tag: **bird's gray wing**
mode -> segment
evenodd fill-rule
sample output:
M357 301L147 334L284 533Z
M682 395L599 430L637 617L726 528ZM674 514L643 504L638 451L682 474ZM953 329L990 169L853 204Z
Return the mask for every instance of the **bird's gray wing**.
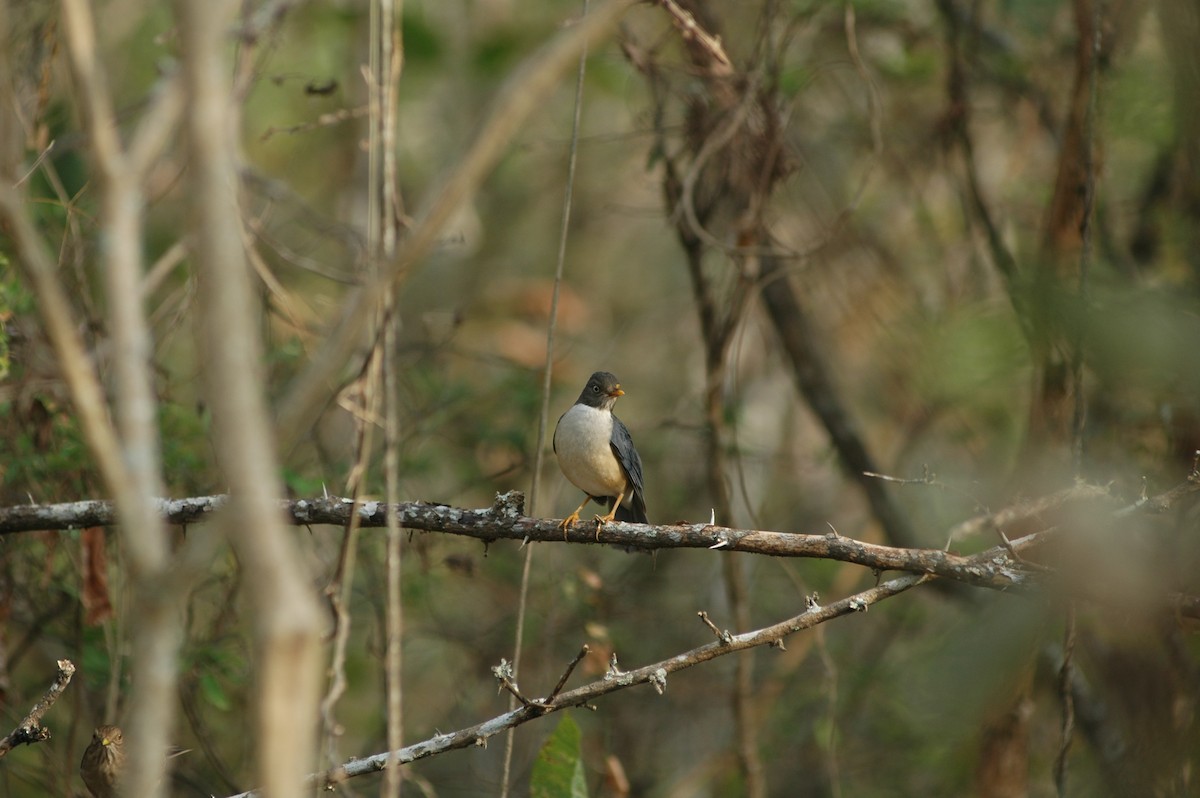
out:
M633 511L630 517L618 520L629 520L641 523L648 523L644 498L644 485L641 459L636 450L629 432L625 425L614 415L610 441L611 447L632 487L632 498ZM618 513L623 508L617 507Z

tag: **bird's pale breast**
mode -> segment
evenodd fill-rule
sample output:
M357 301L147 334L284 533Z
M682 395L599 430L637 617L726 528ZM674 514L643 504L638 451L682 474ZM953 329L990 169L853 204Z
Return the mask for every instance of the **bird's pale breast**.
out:
M554 437L555 450L563 473L572 484L593 497L614 497L623 492L626 484L625 474L611 449L612 413L577 403L571 407L559 421Z

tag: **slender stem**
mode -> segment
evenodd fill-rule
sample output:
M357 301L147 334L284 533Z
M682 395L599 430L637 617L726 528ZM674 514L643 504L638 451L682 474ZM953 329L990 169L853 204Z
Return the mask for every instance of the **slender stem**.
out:
M579 57L571 136L568 153L567 176L565 185L550 311L547 323L547 342L542 384L538 431L530 495L530 512L537 515L540 495L540 481L545 451L553 368L554 345L560 290L563 276L575 179L583 90L588 49L585 41ZM526 546L521 579L514 644L513 661L514 679L519 672L533 553L533 546ZM511 730L506 736L502 772L501 798L507 798L511 788L510 783L514 736ZM586 18L588 10L588 0L583 0L582 13ZM510 698L509 709L515 708L514 699Z

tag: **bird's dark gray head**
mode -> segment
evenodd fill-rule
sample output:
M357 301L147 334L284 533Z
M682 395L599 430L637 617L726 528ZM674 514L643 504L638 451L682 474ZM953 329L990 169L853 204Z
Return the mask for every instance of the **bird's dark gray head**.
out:
M601 409L611 410L617 399L624 394L616 377L611 373L603 371L597 371L591 376L575 403Z

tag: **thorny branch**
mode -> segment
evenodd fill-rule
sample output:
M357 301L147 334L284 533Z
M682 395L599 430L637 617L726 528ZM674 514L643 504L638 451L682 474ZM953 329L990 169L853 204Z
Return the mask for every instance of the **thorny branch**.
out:
M498 495L491 508L468 509L423 502L401 503L394 508L401 526L412 530L460 535L490 543L501 540L548 542L599 543L643 549L704 548L780 557L830 559L860 565L878 571L897 571L936 576L981 588L1024 593L1034 592L1054 576L1054 570L1020 556L1066 530L1061 524L1045 524L1037 530L968 556L940 549L894 547L861 541L837 533L811 534L728 528L704 523L658 525L611 522L598 531L592 522L575 523L564 534L557 519L541 519L524 516L524 494L513 491ZM116 515L110 502L84 501L53 505L31 505L0 508L0 535L33 530L69 529L116 524ZM386 527L387 507L384 502L368 501L356 505L348 499L331 497L282 501L280 506L290 524L305 526L320 524L344 526L355 511L363 529ZM1105 509L1109 521L1120 522L1134 512L1163 513L1187 496L1200 492L1200 474L1191 474L1187 481L1154 497L1142 498L1128 506ZM225 495L158 501L159 510L170 524L198 524L226 503ZM1087 495L1103 509L1101 502L1117 503L1106 490L1082 486L1055 494L1057 505L1041 499L1028 504L1041 512ZM1039 513L1007 507L985 518L955 527L978 529L998 528L1006 518L1035 519ZM1168 593L1161 598L1173 613L1200 619L1200 597ZM1120 599L1096 587L1079 598L1111 603Z
M903 592L928 580L928 576L904 575L826 606L807 600L804 612L776 624L753 631L731 636L728 642L714 641L669 658L629 671L611 670L601 678L583 686L548 698L522 699L522 706L474 726L443 734L403 748L394 753L401 763L408 763L448 751L476 746L485 747L489 738L503 731L549 714L573 707L587 707L598 698L636 685L649 684L660 694L664 691L668 675L728 654L760 646L773 646L784 637L836 618L868 610L869 606ZM309 775L308 784L330 787L353 777L377 772L385 766L393 752L384 752L361 759L357 759L331 771ZM230 798L251 798L260 794L251 790ZM494 672L503 685L503 663Z

